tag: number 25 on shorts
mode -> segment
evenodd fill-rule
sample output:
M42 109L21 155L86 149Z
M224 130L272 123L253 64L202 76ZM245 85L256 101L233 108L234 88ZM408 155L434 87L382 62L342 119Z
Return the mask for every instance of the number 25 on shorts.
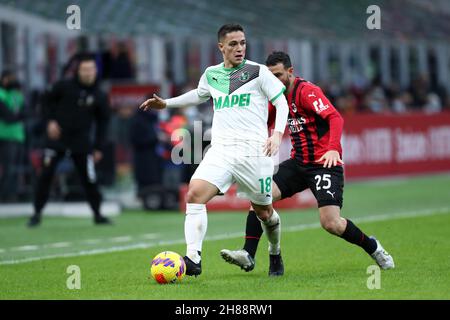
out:
M272 179L271 177L264 178L262 178L258 180L260 183L260 192L263 193L270 193L272 190Z
M323 176L317 175L315 176L316 184L316 190L318 191L322 189L326 190L330 188L331 186L331 179L330 181L331 175L329 174L323 174ZM320 186L321 182L327 183L324 185Z

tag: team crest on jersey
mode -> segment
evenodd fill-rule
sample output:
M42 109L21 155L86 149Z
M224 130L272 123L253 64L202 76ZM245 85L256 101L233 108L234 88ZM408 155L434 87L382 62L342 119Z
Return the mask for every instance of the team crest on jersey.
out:
M291 107L292 111L295 113L297 112L297 108L294 102L293 104L292 102Z
M249 78L249 72L247 71L243 72L242 72L239 79L242 82L246 82Z

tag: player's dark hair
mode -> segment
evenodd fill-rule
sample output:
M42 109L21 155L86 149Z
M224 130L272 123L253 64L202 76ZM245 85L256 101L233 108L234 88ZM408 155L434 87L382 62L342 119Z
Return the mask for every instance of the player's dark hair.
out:
M242 26L238 24L230 23L231 24L226 24L221 27L218 32L218 41L220 42L226 35L227 34L232 32L239 31L244 32L244 30Z
M278 64L278 63L282 63L285 68L286 69L292 67L292 64L289 56L287 53L280 51L275 51L270 54L266 60L266 66L274 66Z

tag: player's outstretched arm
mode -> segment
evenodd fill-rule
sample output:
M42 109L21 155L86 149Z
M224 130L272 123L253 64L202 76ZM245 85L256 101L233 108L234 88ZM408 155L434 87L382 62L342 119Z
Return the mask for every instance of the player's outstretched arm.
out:
M161 98L155 94L153 94L153 97L147 100L141 104L139 108L145 111L146 111L150 109L156 109L158 110L166 108L167 105L164 99Z
M156 110L167 108L165 107L172 108L177 108L197 105L202 103L208 100L210 96L200 97L196 88L192 90L175 98L165 99L165 100L154 94L153 97L145 101L139 108L145 111L149 109L158 109Z

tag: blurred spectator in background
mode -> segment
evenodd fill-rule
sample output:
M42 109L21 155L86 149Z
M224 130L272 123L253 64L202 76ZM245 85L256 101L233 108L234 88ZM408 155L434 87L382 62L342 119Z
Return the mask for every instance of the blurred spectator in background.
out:
M392 109L394 113L406 113L408 110L412 102L412 98L408 91L402 91L404 92L399 92L395 93L395 94L392 101Z
M161 159L157 152L158 141L158 116L156 112L145 112L138 108L131 119L130 128L130 142L132 147L133 157L134 176L138 189L138 195L142 195L145 191L145 189L161 185L162 179L162 166Z
M16 200L18 173L17 169L20 162L20 155L25 139L25 131L23 122L24 116L24 97L20 89L20 85L13 73L9 71L5 71L1 73L0 84L0 202Z
M433 92L431 92L427 94L427 98L426 103L424 106L423 111L426 113L436 113L441 112L442 108L442 105L441 100L438 94Z
M90 55L81 55L78 60L76 77L69 80L64 80L56 83L47 95L44 105L46 110L45 119L47 123L47 141L43 159L43 167L36 186L34 201L34 214L27 223L31 228L40 224L42 211L49 197L49 193L56 167L66 154L70 154L79 175L89 203L94 214L94 223L99 224L107 224L111 222L100 214L101 195L99 191L96 179L95 163L102 158L102 147L105 143L106 131L109 118L109 105L107 96L98 86L96 65L94 57ZM92 144L92 132L95 128L95 140Z
M410 106L410 108L415 109L415 110L422 109L423 107L427 102L427 96L429 92L430 89L428 80L426 76L422 75L412 80L411 84L409 88L409 91L412 97L412 102Z
M184 174L184 168L185 164L176 164L173 162L172 155L173 148L183 146L183 150L178 156L189 159L191 158L191 154L187 155L183 154L183 152L191 152L190 145L189 147L185 144L187 140L185 140L184 135L189 133L187 129L188 121L182 109L173 109L170 118L166 121L160 121L160 127L163 133L162 136L162 140L163 148L162 153L164 161L164 165L162 181L164 187L168 189L178 189L179 185L183 182ZM177 130L179 129L186 129L184 130Z
M353 114L358 111L357 108L357 100L355 95L350 92L349 92L342 96L336 98L335 101L336 108L343 114Z
M125 80L134 78L134 72L133 68L127 47L125 42L118 42L117 45L114 45L111 50L110 65L110 78L112 79Z
M436 84L430 83L428 75L420 75L413 80L408 90L412 98L409 108L413 110L418 110L423 111L427 113L433 113L442 111L443 108L446 101L447 94L446 89Z
M364 101L365 109L373 113L381 113L389 111L389 107L385 91L381 83L381 81L378 77L373 80L372 84L369 88Z

